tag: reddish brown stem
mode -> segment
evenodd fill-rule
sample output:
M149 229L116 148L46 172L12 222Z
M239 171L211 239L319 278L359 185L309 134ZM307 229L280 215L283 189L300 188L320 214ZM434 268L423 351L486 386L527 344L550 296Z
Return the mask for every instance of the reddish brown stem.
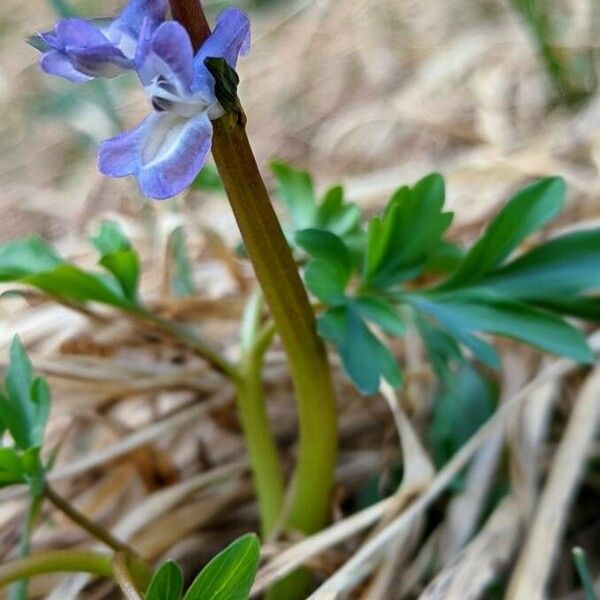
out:
M171 11L173 19L181 23L186 29L190 36L194 50L197 50L211 33L211 30L199 0L184 1L170 0Z

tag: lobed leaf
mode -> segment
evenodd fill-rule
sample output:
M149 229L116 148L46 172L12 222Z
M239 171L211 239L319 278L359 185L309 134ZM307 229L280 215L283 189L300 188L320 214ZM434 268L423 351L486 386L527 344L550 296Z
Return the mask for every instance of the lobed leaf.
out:
M479 285L514 298L534 300L545 299L550 300L576 296L584 291L597 289L600 285L600 229L591 229L567 234L550 240L540 245L503 267L491 273Z
M278 195L284 204L291 218L293 230L316 229L332 232L339 237L354 250L359 246L362 240L361 213L357 205L344 201L344 192L342 186L335 186L326 191L322 200L318 202L312 179L308 173L279 162L272 162L271 167L278 184L277 189Z
M270 165L278 184L277 191L279 197L284 204L290 216L294 229L298 230L309 228L314 225L317 210L316 205L316 198L313 181L307 172L295 169L283 163L274 161Z
M533 183L518 192L504 207L487 227L486 231L465 256L455 273L443 287L447 289L460 287L478 280L501 264L517 247L524 239L556 217L562 208L565 194L565 184L563 178L551 177Z
M577 361L586 363L593 361L593 356L582 333L560 318L552 314L506 298L486 295L464 294L413 297L411 301L423 311L436 319L453 333L487 332L520 340L547 351L568 357Z
M344 306L339 306L326 310L318 319L318 331L322 337L336 345L345 371L360 392L367 395L372 395L378 391L382 376L394 387L401 385L402 378L400 370L393 355L389 350L369 329L365 324L355 306L351 303Z
M467 361L463 360L453 376L444 378L443 382L434 398L432 418L428 427L427 437L437 467L441 468L469 439L493 413L497 397L497 391L493 383Z
M432 174L419 181L413 188L407 187L400 188L391 199L383 215L372 219L368 228L364 271L363 278L365 286L379 289L388 288L420 274L432 253L434 253L441 242L441 237L452 221L452 214L443 212L445 193L443 178L438 174Z
M336 305L345 302L344 291L350 280L352 269L352 261L349 250L341 239L331 232L315 229L305 229L296 233L295 238L296 243L308 253L314 260L310 261L305 271L305 280L309 289L317 298L330 305Z

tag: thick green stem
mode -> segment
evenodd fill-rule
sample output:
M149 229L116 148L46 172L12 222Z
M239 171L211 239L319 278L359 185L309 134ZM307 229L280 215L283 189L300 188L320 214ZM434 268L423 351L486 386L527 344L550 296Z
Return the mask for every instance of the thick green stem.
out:
M287 356L295 391L299 415L299 439L298 458L287 526L308 533L316 531L326 523L328 517L337 443L335 400L327 358L323 344L316 332L314 316L291 253L272 206L244 129L236 115L227 115L214 123L213 155L249 255ZM173 14L187 29L197 49L210 31L198 0L170 0Z
M288 521L288 525L306 533L313 533L324 525L328 516L337 439L335 404L328 362L323 344L316 332L314 316L291 253L270 202L244 130L235 121L226 117L214 123L213 154L246 246L287 356L295 391L299 414L299 438L298 459Z
M240 377L236 386L239 415L249 456L258 503L263 539L270 537L280 521L284 498L284 480L275 440L268 420L263 389L262 372L264 355L269 346L273 336L273 329L259 330L262 303L260 294L254 294L247 307L242 328L241 344Z

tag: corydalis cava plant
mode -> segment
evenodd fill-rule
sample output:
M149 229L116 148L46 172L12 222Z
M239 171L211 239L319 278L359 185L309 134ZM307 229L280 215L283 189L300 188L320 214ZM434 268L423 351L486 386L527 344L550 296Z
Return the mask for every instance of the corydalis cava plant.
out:
M102 143L99 150L98 163L100 172L113 177L136 176L143 195L156 199L170 198L188 188L204 164L211 146L213 128L210 121L222 116L224 111L215 94L215 80L205 64L207 58L223 58L232 69L236 67L238 56L248 54L250 46L250 25L246 14L235 8L225 10L218 17L214 31L195 55L187 31L176 21L161 22L166 10L164 1L132 0L120 15L102 30L91 22L80 19L66 19L58 23L53 33L39 35L46 51L41 60L42 69L72 81L85 81L92 77L113 76L134 67L153 110L135 129L120 134Z

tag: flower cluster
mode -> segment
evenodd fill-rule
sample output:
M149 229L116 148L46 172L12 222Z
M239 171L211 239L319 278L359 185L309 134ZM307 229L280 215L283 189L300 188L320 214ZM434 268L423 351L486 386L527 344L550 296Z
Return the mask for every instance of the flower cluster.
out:
M212 134L211 120L221 117L224 111L215 95L215 80L205 65L206 58L223 58L234 69L240 55L248 54L250 44L250 28L248 18L241 10L230 8L220 13L212 34L195 54L188 33L176 21L165 21L168 0L131 0L116 19L85 20L78 18L69 18L59 21L53 31L39 34L33 44L44 52L39 63L45 72L75 82L84 82L97 77L113 77L129 70L135 69L153 110L136 128L105 141L100 145L98 163L101 172L112 177L135 176L143 194L155 199L165 199L178 194L189 186L203 165L211 146Z

